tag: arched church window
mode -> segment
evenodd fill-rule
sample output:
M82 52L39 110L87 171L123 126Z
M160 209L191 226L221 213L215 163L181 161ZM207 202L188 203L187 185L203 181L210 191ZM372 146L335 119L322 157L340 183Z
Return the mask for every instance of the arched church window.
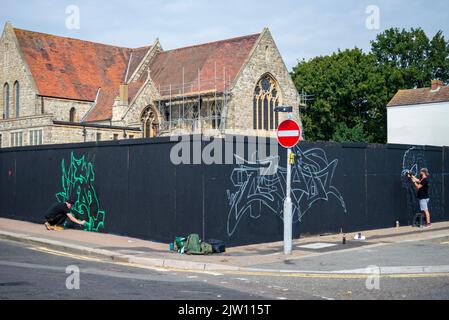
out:
M152 138L157 136L158 135L159 127L159 123L157 114L152 106L149 106L143 111L142 116L143 138Z
M19 82L17 81L15 81L14 86L14 100L15 116L18 117L19 117L20 111L20 89Z
M9 84L5 82L3 90L4 102L4 111L5 119L8 119L9 117L9 107L10 99Z
M71 122L75 122L76 116L76 110L73 106L70 110L69 115L69 121Z
M275 130L279 124L279 116L274 110L280 103L279 87L277 82L270 74L266 74L260 79L255 88L253 102L253 128L257 130Z

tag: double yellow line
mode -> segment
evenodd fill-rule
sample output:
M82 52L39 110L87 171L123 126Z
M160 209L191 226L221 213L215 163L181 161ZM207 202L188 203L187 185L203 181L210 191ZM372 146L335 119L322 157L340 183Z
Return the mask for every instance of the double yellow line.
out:
M255 271L225 271L219 270L219 274L234 275L259 276L278 277L300 278L309 279L365 279L374 275L368 274L349 274L327 273L291 273ZM59 256L80 260L93 262L108 263L124 266L157 271L168 271L188 273L209 273L214 271L207 272L198 270L194 270L166 268L160 268L124 262L118 262L92 257L88 257L64 252L58 251L43 247L30 248L30 249L36 251ZM449 277L449 273L411 273L409 274L380 274L379 277L384 278L400 279L413 278L428 278ZM443 244L449 244L448 242Z

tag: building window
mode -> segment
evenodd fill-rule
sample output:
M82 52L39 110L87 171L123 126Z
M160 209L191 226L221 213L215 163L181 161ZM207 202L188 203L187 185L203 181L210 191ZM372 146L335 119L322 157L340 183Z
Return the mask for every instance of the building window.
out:
M19 147L23 145L23 136L22 132L14 132L12 133L11 134L11 141L10 146L13 147Z
M7 83L6 82L3 89L4 101L4 118L7 119L9 118L9 105L10 99L9 84Z
M279 124L279 120L278 113L274 112L275 107L279 105L280 99L279 87L277 82L270 74L266 74L258 82L254 93L253 106L253 128L257 130L275 130Z
M113 134L113 140L118 140L118 134Z
M129 139L134 139L134 135L129 135Z
M159 124L156 112L155 112L151 106L147 106L142 114L143 136L145 138L152 138L158 135Z
M101 132L97 132L96 135L96 141L98 141L96 142L101 141Z
M18 81L15 81L14 86L14 102L15 116L18 117L19 117L20 113L20 86Z
M76 111L74 107L73 106L70 110L69 117L69 122L75 122L76 118L75 120L76 115Z
M41 129L39 130L30 130L29 137L29 145L41 145L43 140L42 139L42 131Z

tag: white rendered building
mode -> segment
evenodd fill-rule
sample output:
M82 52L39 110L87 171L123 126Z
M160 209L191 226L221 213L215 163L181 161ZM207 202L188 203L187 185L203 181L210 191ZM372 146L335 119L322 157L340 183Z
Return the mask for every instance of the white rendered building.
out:
M440 80L433 80L431 88L423 88L407 90L400 90L389 103L387 107L387 117L388 143L401 144L444 146L449 146L449 86L445 86Z

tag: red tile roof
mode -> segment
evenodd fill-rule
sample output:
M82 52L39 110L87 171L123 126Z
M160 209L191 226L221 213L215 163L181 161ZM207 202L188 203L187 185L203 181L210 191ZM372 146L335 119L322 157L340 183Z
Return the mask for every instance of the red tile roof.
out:
M101 44L24 30L14 29L17 38L26 61L32 73L40 95L52 97L91 101L95 99L98 88L103 87L118 87L124 80L130 55L131 49Z
M128 73L128 78L125 80L129 80L129 79L133 74L147 53L151 48L153 46L148 46L146 47L138 48L132 50L132 55L130 58L130 63Z
M120 96L120 91L119 87L107 87L100 90L97 102L93 109L89 112L83 122L93 122L97 121L108 120L112 118L112 107L114 103L116 97ZM140 80L129 83L128 88L128 103L130 103L137 94L142 87L145 81L141 79Z
M172 94L182 94L183 70L184 67L184 82L185 84L184 93L199 91L214 90L216 85L218 91L223 91L224 85L224 68L226 71L226 82L233 81L251 52L260 34L246 36L198 45L160 52L150 64L151 77L155 84L161 87L161 95L168 95L170 91L169 86L172 85ZM214 81L215 73L220 80L216 82ZM200 86L198 89L198 70L200 79Z
M128 71L128 79L137 68L151 46L134 49L113 46L19 29L14 29L22 52L35 80L39 94L44 96L87 101L94 101L99 88L101 88L97 102L84 121L98 121L111 119L114 100L119 94L119 85L126 81L125 76ZM260 34L252 35L160 52L153 59L150 65L150 75L155 84L165 90L162 95L169 93L168 89L169 85L173 85L172 94L182 93L183 67L185 84L184 93L212 90L223 91L225 85L234 80L251 52ZM140 80L129 84L129 100L132 100L145 81L147 74L145 73ZM201 83L198 88L198 69ZM226 81L223 80L224 69L226 73ZM215 73L218 79L214 81Z
M101 88L98 97L98 99L95 105L83 121L86 122L92 122L97 121L108 120L112 118L112 107L114 103L115 98L119 95L119 88L111 87L107 87L105 88Z
M432 103L443 102L449 102L449 86L442 86L436 91L432 91L431 88L424 88L404 90L399 90L397 93L389 103L387 107L398 106L411 105Z

